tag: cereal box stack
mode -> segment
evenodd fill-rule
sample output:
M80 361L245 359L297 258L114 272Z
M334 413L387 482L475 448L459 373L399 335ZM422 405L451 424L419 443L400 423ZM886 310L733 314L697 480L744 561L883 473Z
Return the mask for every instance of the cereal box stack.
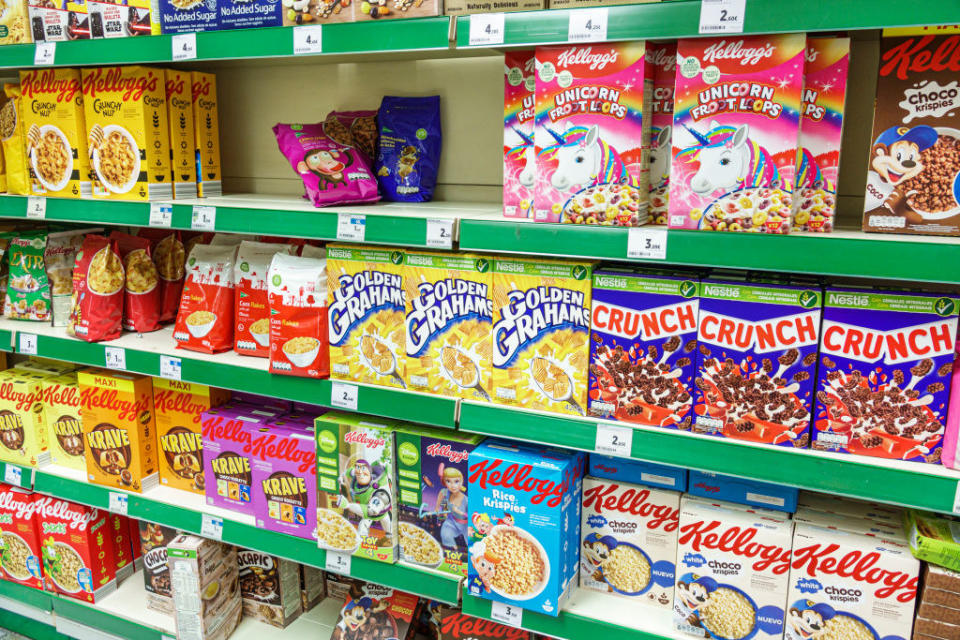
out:
M252 513L252 476L250 456L254 440L267 430L267 421L278 416L275 412L258 410L252 405L238 404L202 412L202 423L203 474L207 504L241 512Z
M913 638L917 640L941 640L960 636L960 573L934 564L923 564L923 587L918 597L919 604Z
M510 50L505 52L504 69L504 181L503 195L504 216L508 218L529 218L533 207L537 172L534 143L535 95L535 58L533 50Z
M21 584L39 589L44 589L40 539L41 520L37 515L37 509L51 499L16 487L0 483L0 541L0 577Z
M116 565L116 578L119 583L134 573L133 551L128 518L123 515L115 513L108 513L107 520L107 533L113 537Z
M91 35L88 14L86 4L81 0L64 0L55 3L43 0L27 0L31 27L34 42L62 42L80 39L89 39Z
M250 452L251 459L252 503L257 526L269 530L277 531L312 540L316 537L317 490L316 469L316 445L313 432L305 425L283 421L283 426L275 420L266 432L258 435Z
M174 197L178 199L197 198L197 188L196 141L193 129L194 121L192 93L192 80L189 72L172 69L165 69L164 74L171 155L171 181Z
M179 638L192 637L207 640L227 640L238 624L242 615L242 602L239 587L239 571L236 547L196 536L183 534L176 537L167 547L168 559L177 632Z
M139 521L139 541L143 559L143 576L148 608L164 613L172 615L173 609L172 592L167 552L167 545L180 534L174 529L145 521Z
M86 472L84 437L80 413L81 397L76 374L63 374L65 375L48 378L41 383L43 397L44 415L46 421L51 462L58 465Z
M590 454L588 473L593 476L626 482L637 483L649 486L683 491L687 490L687 469L682 467L676 467L627 458L594 454Z
M36 511L39 521L42 551L43 573L47 580L47 589L66 596L95 603L116 589L116 561L113 536L109 533L108 512L56 498L39 498L43 501Z
M691 469L689 469L689 495L704 497L711 500L721 500L733 503L792 513L797 510L798 492L797 488Z
M215 74L196 72L191 72L195 142L197 153L197 188L199 197L216 197L222 195L219 124L216 82ZM208 3L195 6L197 10L212 3ZM169 0L162 0L164 7ZM164 23L164 32L168 31Z
M239 574L239 585L244 617L251 617L283 629L303 612L300 588L300 571L297 563L251 549L237 549L237 555Z
M672 157L672 132L676 73L677 47L675 42L647 44L646 63L653 67L653 88L651 104L651 111L649 199L649 219L652 224L663 225L667 223L669 196L670 173Z
M10 462L26 466L36 466L41 462L49 461L48 447L49 443L44 413L43 394L43 377L25 374L16 370L6 370L0 373L0 461Z
M420 599L415 595L372 583L356 581L350 587L339 616L332 640L345 640L353 636L354 631L358 637L407 639L415 637L415 629L420 613Z

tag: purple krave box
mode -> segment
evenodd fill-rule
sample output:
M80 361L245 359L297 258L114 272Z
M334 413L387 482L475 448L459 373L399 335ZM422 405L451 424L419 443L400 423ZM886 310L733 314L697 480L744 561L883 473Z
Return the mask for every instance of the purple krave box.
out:
M245 513L253 513L251 494L252 480L250 458L254 440L263 433L271 416L257 415L251 406L238 405L211 409L202 414L202 434L206 503L210 505Z
M308 539L315 539L317 499L316 462L316 448L313 431L308 425L287 422L278 425L275 420L253 445L251 456L252 478L252 501L257 527L280 532Z

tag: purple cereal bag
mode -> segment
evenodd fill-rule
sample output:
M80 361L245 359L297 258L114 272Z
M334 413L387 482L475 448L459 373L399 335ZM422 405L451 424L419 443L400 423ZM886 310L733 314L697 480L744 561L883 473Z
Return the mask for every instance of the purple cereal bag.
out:
M364 155L352 146L338 142L326 132L324 123L310 124L277 124L273 128L280 150L303 180L306 191L305 197L318 207L355 203L374 202L379 199L376 180Z

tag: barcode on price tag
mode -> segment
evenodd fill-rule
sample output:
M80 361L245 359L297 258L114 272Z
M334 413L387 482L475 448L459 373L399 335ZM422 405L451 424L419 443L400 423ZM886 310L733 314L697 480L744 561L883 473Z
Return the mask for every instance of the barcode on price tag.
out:
M105 347L105 364L108 369L123 370L126 370L125 355L125 349L118 347Z
M46 209L47 198L32 196L27 198L26 218L31 219L45 219Z
M356 411L358 406L358 386L354 384L350 384L341 382L331 382L331 405L335 407Z
M573 42L600 41L607 40L608 11L606 7L595 8L579 9L570 11L568 27L568 41Z
M303 25L294 27L293 32L293 50L295 55L316 54L322 53L322 25Z
M434 218L428 218L426 221L426 246L434 248L451 249L453 241L453 226L454 222L452 219Z
M597 426L595 449L598 453L623 457L629 457L631 453L633 429L629 427L614 426L602 423Z
M491 607L491 619L513 627L520 627L522 622L522 609L518 606L501 602L492 602Z
M172 223L172 204L154 202L150 204L150 210L148 223L150 227L170 227Z
M335 552L328 550L326 552L326 561L325 566L326 570L343 575L349 575L351 567L351 556L347 554Z
M56 47L56 42L40 42L35 45L34 66L42 66L53 65L55 61Z
M214 231L216 219L216 207L210 206L194 206L192 210L191 229L203 231Z
M18 344L19 342L18 352L25 355L37 355L37 335L28 333L18 333Z
M172 59L175 61L182 60L195 59L197 56L196 33L191 31L190 33L177 34L172 36Z
M744 28L746 0L702 0L699 27L699 33L704 34L731 33L742 33Z
M366 220L364 214L356 214L340 213L338 216L337 239L341 241L363 242L365 238L365 224Z
M124 515L128 515L128 497L126 494L117 492L110 492L109 495L108 510L114 513Z
M222 540L224 518L222 518L203 513L201 516L201 530L200 535L203 537L218 540Z
M470 16L469 46L486 46L500 44L504 43L505 25L504 13L490 13L488 14L475 14Z
M627 257L637 259L665 260L667 255L667 247L668 233L667 229L645 228L629 228L628 235Z
M160 376L164 378L175 380L181 380L182 370L182 363L180 358L164 355L160 355Z
M18 486L22 486L22 471L20 467L8 463L5 465L4 480L7 484Z

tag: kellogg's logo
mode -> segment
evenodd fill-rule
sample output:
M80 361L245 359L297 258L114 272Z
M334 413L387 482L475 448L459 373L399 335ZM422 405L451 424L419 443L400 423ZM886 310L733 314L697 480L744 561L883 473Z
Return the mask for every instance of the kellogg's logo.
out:
M667 48L659 47L654 48L648 48L645 57L646 62L662 68L666 72L675 72L677 57L675 53L668 53Z
M344 442L354 444L361 444L368 448L380 448L386 445L385 439L379 435L374 435L363 430L351 431L344 435Z
M740 64L744 66L755 65L765 58L771 58L775 51L775 47L769 43L761 47L746 47L743 40L731 42L721 40L706 48L703 54L703 61L708 62L715 62L726 59L740 60Z
M12 491L6 491L0 494L0 512L4 512L5 517L12 514L13 518L21 520L30 520L33 516L41 507L41 503L45 500L51 500L47 497L34 499L34 494L24 494ZM5 521L10 524L10 519Z
M86 387L81 392L81 406L86 409L103 409L117 413L118 421L133 420L139 416L143 419L142 413L147 413L146 419L149 420L149 399L146 395L133 402L120 399L120 393L115 389L92 387Z
M192 401L195 397L192 393L173 390L169 389L158 390L154 389L154 403L156 411L168 413L175 412L187 414L191 416L194 423L200 423L202 413L207 408L204 404Z
M329 306L330 345L340 346L354 326L376 311L386 308L403 309L405 304L401 276L397 274L369 270L352 274L341 274L334 289L334 300Z
M146 76L133 75L124 77L123 67L98 67L85 72L83 78L83 93L93 98L102 93L114 93L119 94L122 101L127 102L140 100L146 92L153 92L157 90L159 79L152 71L148 71Z
M673 531L677 529L679 522L679 508L657 504L650 501L651 491L646 489L623 488L615 482L609 482L595 485L583 490L583 501L582 506L585 511L592 509L599 515L603 510L621 513L626 513L646 519L646 529L657 529L662 527L664 531Z
M494 353L493 362L495 367L506 367L514 359L522 346L541 337L547 329L580 328L588 330L590 325L590 310L585 307L585 293L556 286L540 286L525 290L513 290L507 294L507 305L500 310L502 319L493 326Z
M960 35L942 36L927 35L917 38L908 38L898 45L882 53L879 71L881 76L893 75L900 80L909 80L912 73L945 72L960 73ZM935 48L931 47L934 42L938 43Z
M413 309L406 317L406 335L407 353L415 357L420 357L429 346L430 338L448 329L452 323L472 319L490 320L492 316L492 304L486 284L468 280L448 278L435 282L421 282L418 286L418 296L412 300Z
M901 571L885 568L881 565L882 556L879 552L854 550L841 555L834 555L841 546L834 544L814 544L793 550L792 569L805 572L813 579L822 574L848 578L859 583L874 585L878 587L874 593L877 598L887 598L895 596L897 601L904 603L914 601L919 577Z
M81 531L85 531L90 523L98 519L100 512L96 509L74 504L67 501L50 498L46 498L37 501L37 513L44 518L43 526L44 532L56 532L65 533L66 528Z
M556 63L558 67L567 67L575 65L587 65L590 70L601 70L605 68L607 64L611 64L617 61L620 53L614 48L602 53L593 53L592 47L587 47L572 47L562 52L558 57Z
M519 491L525 493L534 493L529 502L536 504L544 503L550 507L556 507L562 502L566 487L566 482L559 484L548 479L532 477L533 465L523 465L512 463L504 469L500 466L505 462L501 459L485 459L470 466L468 478L469 484L478 483L481 489L486 490L488 486L498 486Z
M759 558L751 565L754 571L770 570L775 574L784 574L790 569L791 549L754 541L759 531L754 527L731 526L726 529L724 523L716 520L691 522L680 529L678 544L691 546L695 552L701 549L714 549L746 558Z
M509 640L517 640L528 637L528 632L518 628L511 627L487 620L467 615L459 611L455 611L444 617L440 625L441 636L454 638L475 639L487 638Z
M457 449L453 447L448 443L442 443L436 442L429 445L426 450L426 454L431 457L442 457L447 459L452 463L456 464L468 459L469 455L469 451L465 449Z

